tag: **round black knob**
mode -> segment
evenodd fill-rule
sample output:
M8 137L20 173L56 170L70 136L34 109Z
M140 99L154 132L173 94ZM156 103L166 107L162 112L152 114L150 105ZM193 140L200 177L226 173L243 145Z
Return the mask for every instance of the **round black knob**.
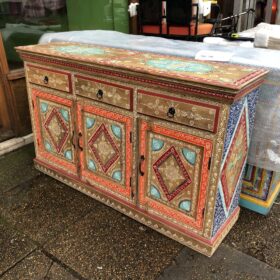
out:
M102 99L103 97L103 91L100 89L98 90L96 95L98 99Z
M174 107L170 107L168 110L167 115L169 118L173 118L175 115L176 111Z
M48 76L45 76L43 80L44 84L48 84L49 80Z

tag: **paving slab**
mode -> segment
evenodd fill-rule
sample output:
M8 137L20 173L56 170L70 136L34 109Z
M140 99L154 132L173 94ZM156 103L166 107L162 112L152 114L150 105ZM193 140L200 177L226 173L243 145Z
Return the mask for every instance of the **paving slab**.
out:
M215 254L210 258L206 257L187 248L184 248L178 256L174 260L172 264L162 272L161 276L159 276L157 280L186 280L190 279L199 280L233 280L231 279L240 280L280 280L280 271L267 265L264 263L254 258L240 252L226 245L222 244Z
M82 278L77 278L74 276L68 271L66 269L55 263L54 262L44 280L78 280Z
M53 260L44 255L41 251L37 250L28 256L4 274L0 279L3 280L16 280L14 279L26 280L76 280L77 279L66 270L57 264L53 262Z
M5 273L0 279L3 280L13 280L17 279L24 280L43 280L48 273L50 268L52 264L52 260L47 257L39 251L35 251L20 262L14 267Z
M5 193L4 197L0 198L0 212L3 217L16 228L28 235L33 240L42 244L55 236L62 230L81 218L93 209L100 207L101 204L81 193L47 176L39 176L30 181L20 185Z
M240 251L244 253L252 256L276 268L280 269L280 203L276 202L268 216L264 216L249 210L242 208L239 219L225 240L225 243Z
M0 157L0 197L4 195L2 194L16 186L25 182L39 175L41 173L33 167L33 159L35 156L33 143L26 146L20 149L4 155Z
M52 259L48 257L39 250L36 250L29 255L5 273L0 278L2 280L16 280L14 279L23 280L81 280L74 276L66 269L53 261Z
M167 238L112 209L106 206L102 207L90 213L84 218L66 230L54 239L44 246L45 250L76 271L86 279L144 279L154 279L172 260L181 250L183 246L176 242Z
M26 256L32 252L36 247L28 238L27 236L18 232L13 229L8 225L0 217L0 275L2 274L21 260Z

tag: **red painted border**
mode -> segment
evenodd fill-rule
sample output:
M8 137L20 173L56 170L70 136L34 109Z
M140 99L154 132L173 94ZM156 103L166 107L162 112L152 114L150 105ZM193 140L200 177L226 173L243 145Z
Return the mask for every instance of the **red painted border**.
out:
M33 68L35 68L48 71L50 72L66 75L68 78L68 82L69 92L67 93L71 93L73 92L72 83L71 75L70 73L58 70L54 70L49 68L46 68L32 64L28 63L27 66Z
M209 160L211 156L213 146L211 140L192 135L174 130L154 124L141 120L140 127L139 142L140 140L139 149L139 153L146 158L147 148L146 137L147 131L151 131L172 138L199 146L203 148L203 156L201 162L201 173L199 191L197 206L196 217L194 218L188 216L178 211L175 211L159 202L148 197L145 192L146 180L147 180L146 176L139 176L139 202L143 207L147 207L161 213L167 217L174 219L183 224L187 224L199 230L203 230L204 216L204 212L206 197L208 186L208 179L209 173L208 166ZM142 164L142 168L146 171L146 163L145 160Z
M50 114L47 119L45 123L43 124L45 128L48 132L49 135L52 140L53 144L55 147L58 153L60 153L62 148L66 141L69 135L69 131L67 126L66 126L64 121L58 112L56 108L53 108L52 112ZM54 115L60 120L61 124L66 132L58 145L55 142L55 140L49 128L49 125L51 121L54 116Z
M133 88L129 87L128 87L114 83L109 82L97 79L84 76L78 74L74 76L77 77L77 78L90 81L94 81L99 83L104 84L115 87L127 90L131 91L130 92L130 109L132 112L133 108ZM123 108L122 106L121 108Z
M123 123L126 127L126 131L125 140L126 144L125 171L125 186L121 185L116 182L105 177L95 175L93 172L88 171L84 163L85 161L85 150L81 151L79 156L80 160L82 181L88 181L87 179L97 182L103 186L130 199L131 197L131 192L130 179L132 176L132 143L130 143L130 133L132 130L132 120L130 117L105 110L96 106L90 105L84 105L78 104L77 111L77 121L79 132L83 133L83 119L82 112L86 112L91 113L96 115ZM81 144L84 145L84 143Z
M218 122L219 118L220 108L219 106L212 105L205 103L200 102L191 100L186 98L186 99L181 98L177 97L169 96L162 94L152 92L143 90L138 90L137 93L140 94L154 96L158 96L158 97L170 100L172 100L189 104L197 105L203 107L207 108L214 109L216 110L213 130L210 130L215 133L217 132ZM210 131L206 129L205 129L197 127L200 129ZM195 125L194 127L196 127Z
M34 124L37 138L36 140L38 144L38 153L42 158L46 159L51 162L57 163L58 164L67 170L68 170L75 174L77 173L77 167L75 163L71 163L59 157L57 157L46 151L45 152L44 146L42 142L43 141L40 123L40 116L36 100L38 97L43 99L41 100L46 100L59 104L66 106L71 110L73 103L71 100L52 95L49 94L33 88L31 91L32 97L32 101L34 105Z
M153 164L153 169L160 184L168 200L168 201L172 201L178 194L190 185L192 181L177 152L174 146L172 146ZM182 171L185 181L181 184L180 184L178 188L173 191L169 192L168 188L165 183L163 179L161 174L158 169L161 164L168 158L171 156L172 155L173 155L178 164Z
M104 123L102 123L95 133L90 139L88 142L89 146L94 154L96 158L104 173L107 173L108 170L115 162L120 156L120 152L115 143L112 139L105 126ZM110 143L115 153L113 157L104 164L106 165L103 164L101 159L96 148L95 148L93 144L99 137L103 132L107 137L107 139Z

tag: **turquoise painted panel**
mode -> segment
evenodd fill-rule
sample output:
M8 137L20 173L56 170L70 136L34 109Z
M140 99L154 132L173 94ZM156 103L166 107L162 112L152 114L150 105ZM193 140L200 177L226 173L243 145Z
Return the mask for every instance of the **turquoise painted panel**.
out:
M152 151L157 151L161 150L164 145L164 142L161 140L153 138L152 141Z
M57 47L53 47L55 50L60 52L65 53L77 55L88 55L86 56L95 55L102 55L106 52L105 51L99 48L94 47L90 47L72 46L61 46Z
M91 170L96 171L96 166L94 161L90 159L88 162L88 168Z
M66 159L70 160L71 162L72 158L72 151L70 150L66 150L68 151L65 151L64 155Z
M160 199L161 197L160 193L156 187L152 185L150 189L151 196L152 196L157 199Z
M64 109L60 109L60 112L65 121L69 122L69 112L68 111Z
M89 129L93 127L95 122L95 119L88 117L86 119L86 128Z
M185 201L181 201L179 205L179 207L180 209L185 211L188 212L191 210L191 201L187 200L183 200Z
M267 207L261 206L251 202L247 200L241 199L239 201L239 205L246 208L263 215L268 215L272 206L273 206L273 203Z
M45 147L47 151L51 152L52 151L52 147L50 143L49 142L45 140Z
M113 133L117 138L121 139L122 132L120 127L116 125L111 125L111 128Z
M40 105L41 112L43 113L47 112L48 108L48 104L43 102L41 102Z
M112 178L118 181L121 181L122 179L122 175L121 171L115 171L112 176Z
M214 68L210 65L207 65L200 63L182 61L178 60L162 59L156 59L152 60L147 60L146 64L153 67L165 70L175 71L182 72L188 72L195 73L199 74L199 73L203 74L211 72Z
M186 148L184 148L183 147L182 152L185 158L190 164L194 165L196 161L196 153Z

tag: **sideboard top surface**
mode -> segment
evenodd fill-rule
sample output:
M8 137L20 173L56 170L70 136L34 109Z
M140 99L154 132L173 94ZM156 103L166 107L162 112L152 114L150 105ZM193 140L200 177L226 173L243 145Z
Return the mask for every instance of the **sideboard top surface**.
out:
M162 55L146 52L142 52L116 48L104 47L104 46L64 42L17 47L17 50L22 53L36 54L79 62L113 68L117 70L122 70L137 73L147 74L158 77L175 80L180 82L189 83L193 85L207 87L207 85L212 87L222 88L228 91L238 91L251 84L263 78L268 71L264 69L221 63L205 61L201 61L175 56Z

